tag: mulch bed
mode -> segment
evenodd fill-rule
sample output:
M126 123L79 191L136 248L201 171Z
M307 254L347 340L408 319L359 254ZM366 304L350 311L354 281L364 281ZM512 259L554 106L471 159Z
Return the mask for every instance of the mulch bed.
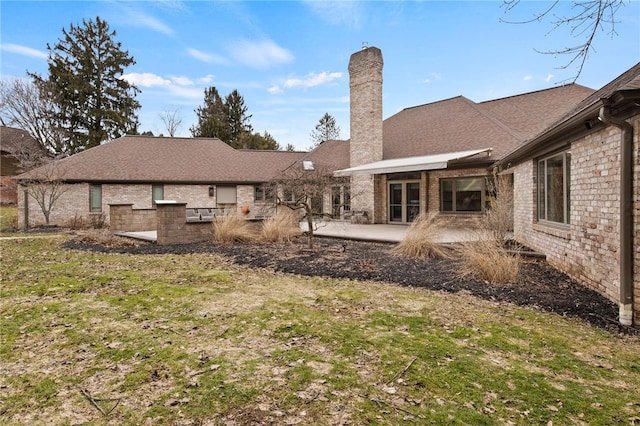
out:
M390 253L392 244L356 241L348 241L325 238L315 238L314 249L307 248L307 239L302 237L289 244L259 243L239 243L224 245L206 243L160 246L150 242L128 247L110 247L71 239L64 244L66 248L106 252L138 254L166 254L217 253L237 264L253 268L264 268L283 273L357 280L371 280L452 293L464 292L479 298L531 307L569 317L579 318L595 327L614 333L640 335L640 330L620 325L618 321L618 305L548 265L544 260L524 258L517 283L505 285L496 285L468 278L459 277L457 272L459 261L454 258L421 260L395 256Z

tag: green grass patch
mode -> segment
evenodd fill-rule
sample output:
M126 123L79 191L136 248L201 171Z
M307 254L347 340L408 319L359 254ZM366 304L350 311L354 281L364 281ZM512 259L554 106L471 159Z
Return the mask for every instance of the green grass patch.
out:
M145 424L203 423L224 424L552 424L632 424L640 419L640 370L638 366L640 338L612 335L574 320L525 308L479 300L467 295L443 294L382 284L279 275L232 266L214 255L160 255L148 256L101 254L61 249L62 238L0 240L3 264L0 306L0 355L3 361L1 412L5 424Z

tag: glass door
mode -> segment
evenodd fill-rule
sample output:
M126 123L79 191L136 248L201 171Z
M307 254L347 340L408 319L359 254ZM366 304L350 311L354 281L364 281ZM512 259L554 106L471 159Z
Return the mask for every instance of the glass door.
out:
M413 221L420 213L420 182L391 182L389 185L389 222L398 223L408 223Z
M399 183L390 183L389 186L389 203L390 208L389 212L389 222L403 222L403 184Z

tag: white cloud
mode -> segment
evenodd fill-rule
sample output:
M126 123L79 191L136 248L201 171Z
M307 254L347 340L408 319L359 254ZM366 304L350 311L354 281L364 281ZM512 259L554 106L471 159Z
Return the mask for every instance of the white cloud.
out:
M282 88L276 85L269 88L268 91L271 94L278 94L283 93L283 92Z
M195 85L193 81L187 77L170 76L171 80L171 81L176 84L180 86L188 86Z
M8 43L0 44L0 50L18 54L20 55L38 58L43 59L47 59L48 57L47 53L35 49L20 45Z
M552 74L548 74L546 78L543 80L548 83L554 78L554 75Z
M292 53L288 50L278 45L271 40L264 40L256 42L250 41L245 39L241 39L231 46L229 50L233 57L239 62L250 67L260 69L265 69L277 64L288 63L292 62L294 58Z
M155 74L151 73L128 73L130 74L125 74L121 77L132 85L145 87L164 86L169 86L171 83L171 81L163 78Z
M203 84L207 84L214 80L215 75L209 74L205 76L198 79L198 82Z
M188 48L187 53L192 57L198 60L206 63L227 64L228 62L226 59L219 55L203 52L199 50L192 48Z
M427 84L432 82L434 80L439 80L442 78L440 73L432 72L428 74L428 75L423 81L423 83Z
M529 75L527 75L522 79L525 81L529 81L533 79L533 76Z
M362 20L363 10L361 2L351 1L328 1L308 0L305 2L312 12L316 14L326 21L333 25L339 25L343 24L355 29L360 28Z
M283 85L286 88L304 88L304 89L321 85L329 84L333 81L342 77L342 72L334 72L330 73L326 72L322 72L317 74L311 71L308 75L303 78L297 78L293 77L286 80Z
M174 33L173 29L153 16L132 7L127 6L120 2L112 2L119 7L113 11L116 12L120 12L116 19L121 20L130 26L147 28L160 33L168 35L173 35Z

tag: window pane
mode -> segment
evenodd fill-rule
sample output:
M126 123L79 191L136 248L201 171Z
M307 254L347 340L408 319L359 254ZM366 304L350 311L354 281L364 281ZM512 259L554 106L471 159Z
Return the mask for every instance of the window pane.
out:
M566 195L565 199L566 205L566 212L565 221L567 224L570 223L570 186L571 179L570 181L571 159L571 152L567 152L565 158L566 169L565 176L565 189Z
M465 178L456 180L456 211L474 211L478 212L481 211L482 189L482 182L480 178Z
M153 185L152 188L152 198L153 202L164 199L164 189L163 185Z
M262 185L256 185L254 188L254 201L258 202L259 201L264 201L266 200L265 187Z
M216 204L236 204L236 186L217 186L217 195Z
M538 220L546 220L546 205L545 201L546 197L545 190L545 175L546 177L545 168L545 161L540 161L538 164L538 172L537 176L538 186L538 192L537 196L538 204Z
M90 212L98 212L102 211L102 196L101 185L90 185L89 189L90 193Z
M558 155L546 160L546 190L547 220L562 223L564 222L564 172L563 155Z
M453 180L442 180L441 183L442 208L442 211L446 211L450 212L453 211Z

